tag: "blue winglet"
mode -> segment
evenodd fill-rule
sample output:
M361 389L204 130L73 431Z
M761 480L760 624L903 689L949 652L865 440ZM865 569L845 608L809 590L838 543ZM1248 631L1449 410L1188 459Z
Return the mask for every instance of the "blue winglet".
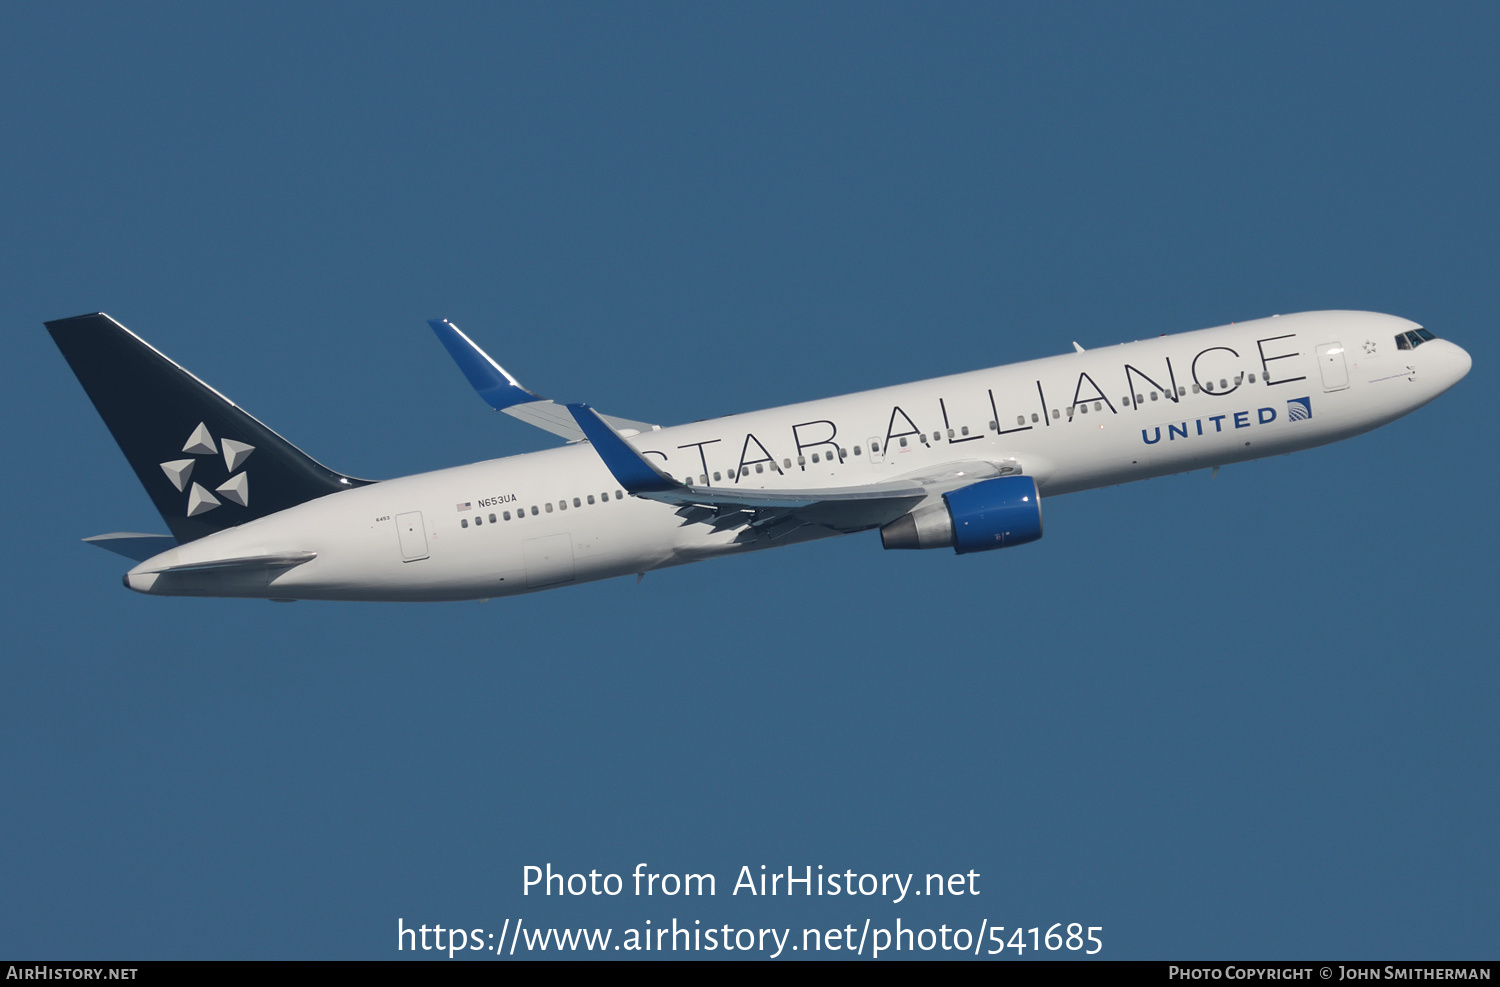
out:
M632 494L677 489L681 486L647 461L591 409L587 405L574 403L566 406L608 469L623 488Z
M445 319L433 319L429 324L471 384L484 400L497 410L545 399L523 387L452 323Z

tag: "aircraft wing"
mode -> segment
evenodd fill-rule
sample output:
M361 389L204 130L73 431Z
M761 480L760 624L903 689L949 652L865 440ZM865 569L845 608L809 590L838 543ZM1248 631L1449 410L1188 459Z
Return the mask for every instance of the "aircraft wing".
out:
M479 395L494 408L522 421L562 437L570 442L582 441L585 435L565 408L527 389L452 323L445 319L428 320L431 327ZM601 416L623 434L631 435L656 430L659 426L611 416Z
M988 478L1019 472L1019 466L978 461L950 464L932 472L858 486L801 490L770 490L696 485L678 482L640 455L606 420L584 404L570 404L566 407L619 484L635 496L677 506L684 525L703 522L716 531L744 527L751 538L763 532L775 540L809 524L846 532L881 526L902 516L930 496Z

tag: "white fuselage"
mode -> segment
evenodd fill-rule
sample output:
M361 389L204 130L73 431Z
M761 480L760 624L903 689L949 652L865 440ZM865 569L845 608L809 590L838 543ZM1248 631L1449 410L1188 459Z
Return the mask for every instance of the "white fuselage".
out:
M707 485L759 489L847 488L940 469L946 462L1006 463L1035 478L1043 497L1309 448L1373 429L1430 401L1462 378L1471 364L1464 350L1442 339L1399 350L1394 337L1418 326L1387 314L1334 311L1282 316L1157 338L651 431L630 437L631 444L673 477ZM283 599L432 600L491 598L654 569L772 545L683 520L671 506L625 495L591 445L584 443L385 481L333 494L189 543L144 562L125 577L127 585L142 592ZM283 571L235 576L156 575L164 567L293 552L317 553L314 559ZM809 525L776 545L839 533Z

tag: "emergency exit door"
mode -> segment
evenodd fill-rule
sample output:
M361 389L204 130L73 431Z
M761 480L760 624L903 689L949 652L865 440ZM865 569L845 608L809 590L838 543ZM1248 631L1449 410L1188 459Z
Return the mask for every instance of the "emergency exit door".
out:
M1334 391L1347 388L1349 384L1348 370L1346 365L1344 347L1339 342L1318 343L1317 352L1325 391Z
M403 562L417 561L428 558L429 554L421 512L410 512L397 515L395 519Z

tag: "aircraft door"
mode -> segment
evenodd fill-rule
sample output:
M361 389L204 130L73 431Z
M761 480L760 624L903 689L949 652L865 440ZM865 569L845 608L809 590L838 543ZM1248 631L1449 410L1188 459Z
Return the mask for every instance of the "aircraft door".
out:
M409 512L397 515L395 519L403 562L417 561L428 558L429 554L421 512Z
M529 539L524 543L523 550L528 587L533 589L562 584L574 580L574 559L570 533L560 533L554 535Z
M1343 346L1339 342L1318 343L1317 352L1325 391L1334 391L1349 387L1348 373Z
M868 441L867 446L869 454L869 461L878 464L883 462L884 458L884 453L881 445L882 441L881 437L871 437Z

